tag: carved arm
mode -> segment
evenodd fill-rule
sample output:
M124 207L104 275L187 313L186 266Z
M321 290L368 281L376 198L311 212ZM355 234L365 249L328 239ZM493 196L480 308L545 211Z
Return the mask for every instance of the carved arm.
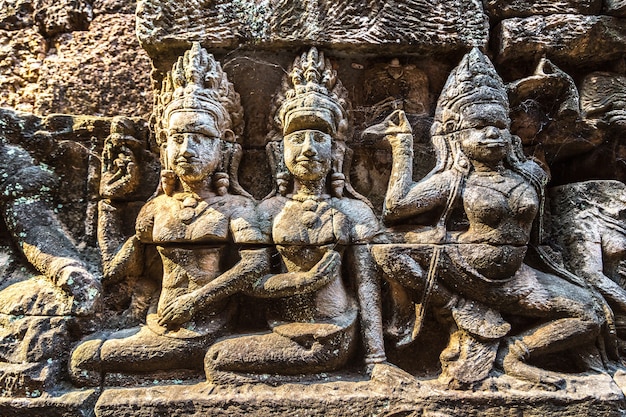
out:
M307 272L290 272L278 274L266 274L252 286L248 293L254 296L264 298L278 298L314 292L322 288L339 275L341 266L341 255L336 250L328 250L316 265Z
M202 287L178 298L164 309L159 318L159 324L163 326L181 324L190 320L196 312L214 303L237 293L246 292L255 281L257 281L269 271L270 261L269 248L240 250L240 261L231 268Z

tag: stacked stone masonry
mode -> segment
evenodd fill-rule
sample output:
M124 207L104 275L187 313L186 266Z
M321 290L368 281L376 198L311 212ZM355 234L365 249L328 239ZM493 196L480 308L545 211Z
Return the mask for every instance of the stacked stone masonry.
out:
M508 0L299 0L140 0L136 3L112 0L0 0L0 416L430 416L626 416L626 169L626 2L615 0L526 1Z

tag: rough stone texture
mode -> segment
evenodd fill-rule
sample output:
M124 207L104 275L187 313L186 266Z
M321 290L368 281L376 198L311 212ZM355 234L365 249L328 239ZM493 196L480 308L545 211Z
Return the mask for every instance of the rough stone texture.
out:
M150 73L150 61L140 48L134 33L133 4L124 2L99 2L95 5L97 16L93 20L92 4L79 1L69 2L30 2L6 3L0 16L0 105L43 115L53 113L87 114L105 116L123 115L149 117L152 104Z
M607 14L622 17L626 17L626 1L622 0L604 0L604 10Z
M489 14L490 18L501 19L516 17L527 17L535 15L547 15L569 13L590 15L599 14L602 8L602 0L560 0L556 1L548 0L543 0L531 2L523 0L483 0L485 11Z
M620 58L626 51L626 25L622 19L605 16L588 16L572 14L558 14L547 16L534 16L526 18L515 18L503 20L495 30L497 61L501 63L516 60L528 60L532 57L538 58L545 54L556 61L579 66L586 66L600 63Z
M33 23L33 17L32 15L34 8L31 0L3 0L0 3L0 29L5 30L16 30L22 28L31 26Z
M117 13L130 14L134 15L136 7L136 2L132 1L122 0L94 0L92 4L93 9L95 15Z
M46 40L36 31L32 27L13 31L0 30L0 104L23 111L33 111L39 90L40 71L47 49Z
M62 389L57 393L40 397L36 393L26 400L23 398L0 398L0 414L4 417L21 417L25 416L42 417L84 417L93 416L93 409L99 393L97 390L90 389L86 390L75 390L64 393Z
M34 9L34 19L39 30L44 36L53 36L57 34L87 29L91 20L93 19L93 12L91 4L83 0L69 0L60 2L52 0L39 0Z
M250 2L238 0L213 2L198 0L186 3L183 7L178 1L144 0L138 2L137 16L138 20L137 33L142 44L152 57L172 48L180 48L194 41L217 48L233 48L242 44L253 48L265 47L274 49L303 43L322 44L335 49L370 50L382 45L395 50L426 51L457 51L472 45L484 45L487 40L487 22L480 3L468 0L438 1L410 0L406 1L389 0L377 1L311 1L295 2L283 0Z
M157 415L166 415L174 417L186 417L247 415L256 417L293 415L312 416L410 416L439 417L450 416L485 417L572 417L579 416L598 417L619 416L626 411L622 401L623 395L612 380L605 376L594 376L574 378L569 382L567 391L551 392L536 390L525 391L524 387L509 379L489 379L493 387L511 385L512 389L505 394L496 391L476 393L446 390L431 381L399 382L388 376L381 381L369 382L357 377L350 382L343 382L333 375L328 375L326 380L305 384L288 384L278 387L259 384L227 389L209 384L186 385L138 388L127 390L105 389L95 407L96 417L145 417Z
M368 138L363 132L395 110L403 110L412 135L412 181L420 181L438 161L430 136L436 100L450 71L473 44L483 46L508 84L512 120L511 133L520 136L525 154L539 157L556 184L599 178L626 180L624 136L624 68L626 2L615 0L575 0L522 2L517 0L449 1L387 0L329 1L244 0L139 1L139 36L156 68L150 81L150 62L134 37L134 3L121 0L0 0L0 104L44 115L60 112L98 116L134 116L130 129L154 163L156 144L147 140L147 122L152 106L152 93L174 61L194 41L199 41L219 60L241 98L245 123L241 140L244 149L238 180L258 200L278 185L265 148L275 94L295 55L314 44L329 57L353 104L351 130L346 142L355 155L343 166L356 191L373 203L373 212L380 216L393 168L392 150L387 140ZM261 384L221 387L205 383L201 368L132 375L109 371L103 381L104 391L93 411L100 391L56 392L69 387L65 356L76 346L67 339L65 317L0 316L4 328L23 334L32 351L24 350L19 342L5 337L0 342L12 360L24 363L0 367L4 393L20 399L0 398L0 416L68 416L239 415L286 415L300 409L306 415L463 416L618 416L626 413L624 370L585 374L568 373L562 386L546 387L505 376L495 354L496 344L485 342L485 333L467 343L469 333L486 322L481 314L498 315L481 306L453 334L450 345L459 344L459 354L497 363L490 374L471 366L456 376L484 380L464 391L447 388L433 380L441 373L454 374L454 349L445 349L451 320L463 316L463 301L454 300L452 319L429 312L418 340L406 349L387 346L389 360L411 375L390 366L375 368L371 382L362 368L363 348L353 354L346 372L321 374L277 387ZM40 116L0 112L0 137L28 153L59 176L63 189L52 194L54 212L95 270L102 264L96 238L98 202L102 198L100 160L111 123L110 117ZM127 281L105 284L105 309L98 318L114 330L141 322L155 284L146 283L129 272ZM604 204L598 209L611 211L607 231L590 230L581 220L576 230L554 232L546 244L568 246L558 239L575 236L601 242L611 265L603 273L618 284L623 285L622 242L614 236L624 234L622 209ZM112 253L135 229L134 222L142 202L154 191L158 174L154 164L143 172L140 189L109 205L122 216L118 230L103 220ZM0 221L0 288L28 280L38 273L15 248L17 238ZM596 351L550 354L528 363L555 371L604 367ZM588 185L568 185L561 204L545 205L553 211L577 213L585 205L576 198L598 199ZM266 329L261 312L266 304L243 298L238 326ZM505 183L499 190L485 182L481 192L464 189L465 198L488 195L488 203L502 198L514 205ZM389 281L382 284L385 320L394 321L390 299L403 296ZM163 277L162 257L147 252L144 261L156 283ZM299 227L310 215L305 209L280 226L304 234ZM418 238L416 233L386 229L386 239ZM363 266L347 259L342 272L350 277ZM79 337L101 326L71 327L72 337ZM612 308L621 301L619 291L603 291ZM588 255L576 258L596 270L599 257ZM573 270L581 269L566 252L561 259ZM604 182L608 194L623 191L623 186ZM391 328L387 337L401 336L408 328ZM243 338L237 355L253 351ZM619 332L626 329L624 315L616 314ZM527 322L512 322L517 331L531 329ZM275 376L260 375L256 379L277 384ZM420 246L400 254L420 256ZM113 164L128 161L122 150ZM305 248L295 264L311 256ZM59 305L44 303L51 315ZM21 305L1 302L1 310ZM51 355L60 356L51 363L40 363ZM401 272L400 261L387 266ZM553 190L548 196L556 201L560 191ZM545 222L564 223L554 215ZM473 215L490 219L477 208ZM550 316L543 323L558 325ZM194 264L181 257L183 267ZM542 66L543 54L551 62ZM499 208L493 202L485 211ZM444 262L450 276L455 271ZM419 267L428 269L428 258ZM582 356L590 363L578 364ZM129 165L116 165L123 172Z
M130 15L100 15L91 23L89 31L66 34L56 38L40 69L39 88L34 108L38 114L47 114L56 112L102 116L111 116L119 114L148 117L152 103L149 78L150 64L143 52L137 50L134 32L134 18ZM69 67L71 73L66 72Z

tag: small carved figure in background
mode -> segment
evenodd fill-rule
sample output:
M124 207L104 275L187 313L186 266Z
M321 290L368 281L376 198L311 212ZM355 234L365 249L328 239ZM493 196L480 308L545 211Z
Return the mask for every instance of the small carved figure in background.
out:
M381 124L372 127L365 133L384 134L392 145L393 164L383 215L386 224L394 225L411 221L425 226L403 236L407 245L378 245L373 252L389 280L398 282L415 294L420 304L412 334L405 335L404 344L416 337L428 303L449 314L451 334L448 346L440 356L443 369L440 381L451 386L470 385L487 377L492 368L499 348L499 361L506 374L549 386L562 386L564 375L530 365L528 359L594 342L604 321L601 302L581 279L570 275L556 276L552 267L543 272L524 263L533 234L541 231L541 211L546 175L539 165L523 156L518 138L510 134L509 104L504 85L488 58L476 48L465 56L457 68L450 74L439 99L431 132L437 156L437 166L419 182L412 181L413 141L410 127L401 111L393 113ZM504 318L524 319L524 326L512 328Z
M70 372L74 382L80 385L99 385L107 372L132 374L177 369L202 369L203 359L208 347L221 335L226 334L236 311L236 305L229 297L258 279L268 258L265 250L246 247L262 241L252 199L237 183L237 169L242 150L236 140L242 131L242 111L239 98L218 62L197 43L176 62L164 81L155 115L157 141L161 148L162 177L158 195L145 204L136 219L136 232L115 255L105 260L104 271L109 280L148 274L145 253L148 248L156 247L162 263L159 301L151 306L145 325L109 334L97 334L75 348L70 363ZM115 158L109 175L104 175L105 189L124 177L128 182L117 189L131 189L134 183L132 153L117 150L124 156ZM107 223L100 221L101 240L107 240Z
M249 294L268 300L268 320L271 333L244 335L217 342L205 356L208 380L222 380L236 374L267 374L288 375L311 374L335 370L346 364L357 345L357 307L352 290L354 284L358 288L363 330L366 336L366 362L371 365L385 361L382 339L372 339L378 332L371 328L380 322L370 320L370 310L379 304L374 265L366 245L379 234L378 221L367 201L353 190L348 179L350 151L345 142L349 135L349 105L347 94L329 60L314 48L296 59L276 100L274 130L270 134L268 153L277 184L277 191L258 206L269 244L275 244L281 262L274 271L266 270L266 275L251 288ZM355 281L351 286L344 274L348 269Z
M608 353L626 353L626 266L624 262L626 258L626 185L618 181L598 180L559 186L550 189L552 238L563 249L563 260L566 267L589 282L606 300L613 314L613 324L617 338Z
M23 394L27 392L41 392L53 388L67 359L67 349L71 339L71 328L75 328L83 316L88 318L98 311L101 295L99 279L92 273L55 213L52 195L58 180L50 169L37 163L24 149L5 143L3 139L0 143L0 212L11 238L28 263L36 269L24 272L25 280L16 282L4 276L0 293L0 374L4 382L3 395Z

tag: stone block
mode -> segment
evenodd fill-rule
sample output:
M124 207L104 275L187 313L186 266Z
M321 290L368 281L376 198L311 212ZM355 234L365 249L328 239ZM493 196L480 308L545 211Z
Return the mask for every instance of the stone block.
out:
M148 118L151 111L152 101L150 90L150 63L144 52L140 49L134 34L134 19L132 15L119 14L96 16L88 31L60 35L55 39L54 48L46 56L42 63L37 93L34 105L35 112L39 114L60 113L85 114L100 116L111 116L121 114Z
M198 41L210 49L220 48L233 49L239 46L259 48L281 48L292 46L319 44L336 49L355 51L372 50L384 45L390 50L421 51L461 51L472 45L485 45L488 37L488 23L480 3L466 0L440 1L408 0L364 1L334 1L296 2L284 0L253 2L238 0L224 0L216 2L204 0L194 0L183 4L172 0L142 0L138 2L137 17L138 21L137 34L144 48L154 57L171 48L182 50L193 41Z
M619 58L626 53L626 25L624 20L607 16L588 16L572 14L555 14L548 16L534 16L526 18L515 18L503 20L495 30L497 62L501 63L524 60L533 61L544 55L558 64L565 64L584 67L589 65L598 64Z
M529 2L524 0L483 0L483 4L486 12L490 17L498 20L503 19L517 17L529 17L535 15L546 15L570 13L589 15L600 14L602 7L602 0L563 0L557 1L545 0Z
M405 380L401 382L392 379L382 382L368 381L354 374L349 381L343 381L332 375L326 375L323 381L312 381L308 384L287 384L277 387L260 384L226 388L204 383L193 385L175 385L128 389L105 389L96 404L95 411L97 417L144 417L162 415L186 417L247 415L260 417L292 415L311 416L427 416L431 417L458 416L476 417L480 416L499 417L557 417L584 415L589 417L616 416L626 411L622 392L608 375L601 375L573 378L568 385L568 390L553 392L535 389L526 392L514 390L506 392L488 390L475 392L446 390L431 381ZM489 380L494 385L517 384L514 380L503 377Z

